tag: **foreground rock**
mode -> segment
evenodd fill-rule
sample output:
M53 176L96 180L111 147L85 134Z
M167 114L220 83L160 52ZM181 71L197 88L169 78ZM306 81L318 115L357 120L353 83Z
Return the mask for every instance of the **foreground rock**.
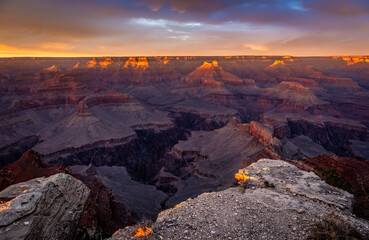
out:
M292 164L306 171L313 171L324 180L331 185L345 190L354 194L355 197L354 214L369 221L369 161L362 161L351 158L347 158L325 154L321 154L313 158L305 158L301 161L291 161Z
M263 159L236 174L236 178L241 181L241 186L237 188L231 188L221 192L205 193L194 199L189 199L173 208L160 213L157 220L152 227L153 233L149 235L147 239L304 239L321 237L326 235L337 238L350 236L355 238L342 238L346 239L365 239L369 237L369 223L354 216L351 212L353 205L353 195L327 184L314 174L303 171L292 165L283 161ZM111 239L133 239L137 231L134 227L119 230Z
M57 174L46 178L38 178L25 182L13 185L0 192L0 198L1 202L0 209L0 234L2 240L12 239L72 239L74 235L86 201L89 195L89 189L80 181L67 174Z
M85 174L72 174L76 178L84 183L90 189L90 194L83 211L79 225L77 236L78 239L90 238L93 236L110 236L118 229L131 224L131 215L130 211L125 204L116 201L116 198L112 190L105 186L100 180L93 176L97 170L92 166L86 167ZM0 171L0 191L14 184L28 181L35 178L46 177L59 173L64 173L71 174L71 170L71 169L60 164L46 164L42 163L39 152L33 150L29 150L24 153L20 159L3 167Z

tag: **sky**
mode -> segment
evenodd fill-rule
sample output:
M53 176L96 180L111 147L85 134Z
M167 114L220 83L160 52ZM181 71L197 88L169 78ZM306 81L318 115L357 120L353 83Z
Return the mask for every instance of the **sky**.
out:
M363 0L0 0L0 57L37 56L65 57L70 56L174 56L268 55L316 56L361 55L369 55L369 0Z

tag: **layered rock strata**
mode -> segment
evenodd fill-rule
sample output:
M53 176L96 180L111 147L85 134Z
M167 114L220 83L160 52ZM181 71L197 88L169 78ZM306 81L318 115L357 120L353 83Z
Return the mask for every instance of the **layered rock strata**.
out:
M39 178L13 185L0 192L0 198L2 201L0 207L0 235L3 240L23 239L73 239L77 226L90 191L82 182L67 174L58 174L45 178Z

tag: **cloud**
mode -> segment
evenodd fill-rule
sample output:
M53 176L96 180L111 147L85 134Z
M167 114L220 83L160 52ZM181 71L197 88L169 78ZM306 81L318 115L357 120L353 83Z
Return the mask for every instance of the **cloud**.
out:
M203 25L202 23L196 22L180 22L171 20L161 19L140 18L139 18L133 18L128 21L132 23L145 26L154 27L198 27Z
M311 1L306 1L306 6L310 8L315 9L323 14L328 14L328 16L349 17L369 16L369 2L364 0L323 0L325 1L317 0L313 0Z
M35 54L46 55L142 55L219 55L256 54L261 51L265 54L314 55L347 53L352 52L364 54L369 44L369 2L362 0L200 0L113 0L106 1L98 0L16 0L0 0L0 45L2 49L0 56L12 54L23 55Z
M189 11L205 11L203 10L211 11L218 10L226 6L222 1L214 0L185 0L187 1L179 0L140 0L141 4L144 5L148 6L151 10L156 12L157 11L162 8L165 7L169 6L171 10L181 13L185 13Z
M255 51L268 51L268 48L264 47L266 46L256 45L250 44L246 44L243 46L247 49L249 49Z

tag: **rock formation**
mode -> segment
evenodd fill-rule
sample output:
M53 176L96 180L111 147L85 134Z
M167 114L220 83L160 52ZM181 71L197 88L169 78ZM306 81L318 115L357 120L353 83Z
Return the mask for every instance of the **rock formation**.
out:
M90 190L90 195L86 202L80 221L78 225L79 227L76 238L94 239L92 237L102 236L106 237L110 236L118 229L132 224L132 215L126 204L117 201L113 191L105 186L99 179L92 175L86 176L76 174L72 175L83 182Z
M354 206L354 213L358 216L369 220L369 161L362 161L350 158L339 157L337 156L325 154L321 154L313 158L305 158L301 161L294 161L290 162L298 167L307 171L312 171L314 172L327 182L332 185L350 192L354 194L356 198Z
M316 105L320 104L321 105L329 103L321 100L317 97L315 95L308 87L305 87L299 83L287 81L284 81L272 88L268 91L266 95L269 97L273 97L275 98L288 100L290 102L296 104L296 103L306 105Z
M133 57L130 57L126 62L124 66L124 68L128 68L130 67L136 69L146 70L148 67L148 62L146 57L138 57L137 59Z
M86 64L88 68L92 68L96 66L97 64L97 62L95 58L92 59L88 61L87 62Z
M351 212L353 204L353 196L346 192L328 185L313 173L304 172L294 166L283 161L263 159L245 169L242 169L235 177L241 182L242 188L232 188L219 192L205 193L193 199L189 199L177 205L173 208L160 213L155 223L148 225L152 230L146 239L186 239L190 238L201 239L242 239L246 238L255 239L315 239L321 236L334 236L340 238L355 238L360 239L369 238L369 224L361 219L355 217ZM126 239L133 239L138 230L134 226L117 231L113 236L111 240Z
M156 60L163 63L164 64L166 64L171 61L171 58L169 57L155 57Z
M40 154L33 150L29 150L24 153L20 159L13 163L7 165L0 170L0 192L11 185L30 180L35 178L42 177L48 177L55 174L60 173L70 173L69 169L64 167L60 164L56 164L48 165L43 164L40 158Z
M131 212L124 203L116 201L114 193L107 187L95 176L97 173L96 169L91 165L85 172L79 172L73 176L83 182L90 190L90 194L88 198L79 223L78 234L79 238L87 237L86 239L101 235L104 236L109 236L115 231L132 223ZM60 164L45 164L41 162L39 153L30 149L29 151L25 152L19 160L7 165L0 170L0 191L1 191L11 185L28 181L35 178L42 177L47 177L59 173L66 173L71 174L71 170L67 167L65 167Z
M287 141L282 141L272 136L273 132L269 127L259 123L253 122L249 124L237 124L235 117L225 127L209 132L193 132L187 141L181 141L173 147L171 154L187 163L188 167L183 169L181 175L177 175L178 179L172 178L172 182L166 181L166 187L177 189L176 191L166 203L168 207L177 202L193 196L193 186L200 181L205 187L197 186L196 191L203 189L204 191L232 185L233 181L234 172L243 166L251 164L261 158L281 159L281 155L285 158L292 158L299 155L298 149L291 143ZM181 176L186 174L186 179Z
M194 71L187 75L181 82L186 86L206 86L214 88L221 88L225 83L234 84L240 84L244 82L236 76L223 70L218 64L217 60L213 60L211 63L205 62L199 67Z
M99 63L100 67L102 68L106 68L110 65L111 65L113 61L112 60L110 57L105 58L102 62L101 60Z
M315 78L314 80L320 84L322 86L327 89L338 91L343 91L341 90L348 91L357 91L361 89L359 85L354 81L350 78L327 77L326 77L322 77L324 78Z
M89 195L89 189L80 181L67 174L57 174L46 178L38 178L25 182L13 185L0 192L0 198L3 202L0 205L0 230L1 238L5 240L16 239L73 239L81 215L86 201Z
M369 63L369 57L367 56L358 56L354 57L348 56L342 56L344 57L340 57L345 61L346 61L348 66L353 65L359 63Z
M55 65L53 65L49 67L44 69L46 71L56 72L59 71L58 67Z
M234 172L253 163L260 158L303 160L316 158L313 169L322 161L318 154L336 155L347 159L338 158L337 163L329 163L325 168L334 168L339 176L352 175L356 171L359 177L365 175L362 168L350 171L369 158L369 87L367 79L369 73L365 57L348 57L234 56L229 57L186 56L182 57L160 57L30 58L0 59L0 166L3 170L3 186L54 173L64 169L47 163L62 163L72 169L92 191L86 208L92 215L83 215L78 236L97 236L102 232L106 235L122 225L139 221L145 217L153 220L162 209L203 193L227 188L234 183ZM357 182L350 178L351 190L359 200L361 180ZM24 152L32 161L19 160L19 164L4 166L19 159ZM30 154L30 149L39 151L40 156ZM103 221L108 217L113 221Z
M279 60L275 60L273 64L269 65L268 68L271 68L278 65L287 65L283 62L285 61Z

